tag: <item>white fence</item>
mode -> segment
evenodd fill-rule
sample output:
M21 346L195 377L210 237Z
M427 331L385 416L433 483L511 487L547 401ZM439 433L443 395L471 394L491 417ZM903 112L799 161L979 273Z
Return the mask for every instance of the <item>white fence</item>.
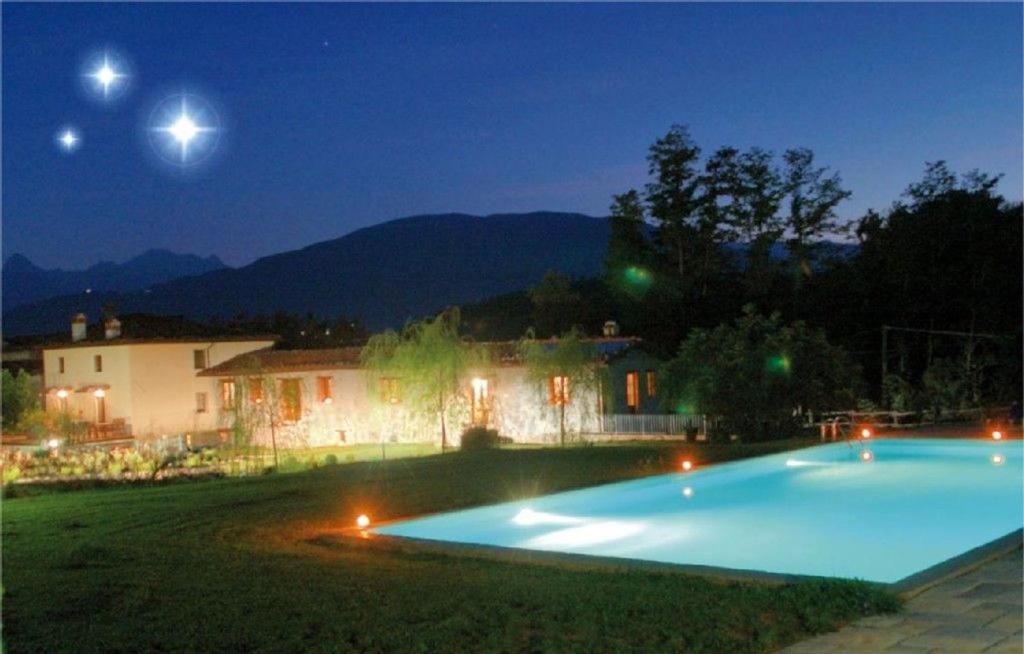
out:
M704 415L650 414L609 414L602 416L601 428L602 433L607 434L653 435L672 436L691 434L707 434L707 421Z

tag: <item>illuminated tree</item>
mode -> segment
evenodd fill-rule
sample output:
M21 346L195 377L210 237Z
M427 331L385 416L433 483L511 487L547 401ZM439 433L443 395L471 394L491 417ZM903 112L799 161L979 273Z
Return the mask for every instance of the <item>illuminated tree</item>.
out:
M279 465L277 442L278 431L284 423L298 420L301 415L286 415L293 411L301 412L302 382L296 379L285 381L276 378L263 369L256 361L252 360L247 371L234 380L234 406L228 408L230 414L232 443L234 447L246 450L251 449L256 434L267 432L270 436L274 468Z
M2 422L4 430L11 430L17 428L23 417L39 407L39 389L31 376L20 369L15 375L5 368L2 372L2 415Z
M461 337L458 332L461 317L458 307L446 309L434 318L410 323L399 333L389 330L371 337L362 351L361 360L370 372L371 396L384 403L401 404L406 411L415 414L436 416L439 421L442 452L448 445L448 415L462 396L464 378L473 367L485 365L487 361L487 350ZM386 395L380 392L384 382L389 384Z
M574 328L556 339L541 341L535 339L533 333L528 333L519 343L519 353L527 371L528 379L546 392L550 403L558 407L560 442L564 447L566 436L566 407L575 400L578 402L581 424L588 411L588 406L581 400L601 391L601 368L596 347L584 340L579 332Z

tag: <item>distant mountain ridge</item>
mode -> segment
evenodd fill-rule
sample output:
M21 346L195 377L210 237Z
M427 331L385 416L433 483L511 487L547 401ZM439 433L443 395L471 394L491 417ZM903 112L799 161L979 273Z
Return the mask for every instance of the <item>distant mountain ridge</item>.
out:
M3 311L4 333L11 335L64 331L70 315L83 310L94 320L108 301L119 312L138 312L184 316L192 319L273 313L279 310L331 317L343 315L363 318L369 328L400 327L405 321L450 305L471 302L533 286L551 268L573 278L595 277L601 270L609 234L608 220L574 213L536 212L525 214L495 214L484 217L458 213L412 216L360 229L339 238L263 258L241 268L223 268L198 275L150 285L133 292L104 291L96 287L86 295L80 286L64 296L17 307Z
M210 271L156 283L140 283L130 292L95 283L86 286L80 279L65 295L18 306L8 300L8 263L5 267L3 333L12 336L66 331L70 315L82 311L95 321L106 304L112 304L116 312L178 316L190 320L265 315L278 311L316 315L323 318L359 317L370 330L402 326L407 319L421 317L450 305L474 303L533 287L549 269L580 281L601 275L610 231L609 220L578 213L542 212L480 216L458 213L419 215L381 223L302 248L265 257L239 268L220 267ZM854 244L823 243L831 256L846 256L857 250ZM727 249L739 257L745 256L746 244L727 244ZM772 257L783 260L788 256L782 243L772 250ZM16 273L23 262L13 261Z
M225 264L216 256L202 257L191 254L180 254L161 249L151 249L123 263L101 262L82 270L43 269L21 254L12 254L3 265L3 308L5 312L19 306L61 296L83 293L87 290L98 293L138 291L158 283L226 268Z

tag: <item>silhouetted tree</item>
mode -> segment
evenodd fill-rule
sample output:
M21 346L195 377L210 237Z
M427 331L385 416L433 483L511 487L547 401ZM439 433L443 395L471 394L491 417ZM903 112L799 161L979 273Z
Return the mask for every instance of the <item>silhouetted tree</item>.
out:
M546 273L538 285L529 291L532 308L532 315L534 327L537 333L543 336L550 336L570 328L579 317L580 307L580 296L572 290L571 280L552 269Z
M662 249L667 261L671 261L679 278L684 278L687 272L688 257L695 230L693 225L700 202L699 196L700 180L698 165L701 150L691 137L686 126L674 125L666 135L656 141L650 148L648 156L649 173L655 180L646 186L646 198L650 216L656 227L656 241Z

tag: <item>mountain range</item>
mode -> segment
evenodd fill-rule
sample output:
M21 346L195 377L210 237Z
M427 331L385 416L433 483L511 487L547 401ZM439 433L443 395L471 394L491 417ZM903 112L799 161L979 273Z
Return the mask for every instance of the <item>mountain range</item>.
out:
M533 286L551 268L575 279L597 276L601 268L609 234L608 220L574 213L537 212L478 216L457 213L408 217L364 228L341 237L263 258L238 268L227 268L217 260L208 262L212 270L190 270L179 278L142 280L141 274L130 287L99 283L84 274L109 264L96 265L60 287L64 295L40 300L41 290L33 300L26 281L37 268L22 257L11 257L4 268L4 333L10 335L65 331L70 316L82 310L94 321L106 305L113 305L115 311L178 315L193 319L265 314L280 310L334 317L343 315L362 318L370 329L402 325L404 321L451 305L471 302ZM42 271L37 278L64 271Z
M38 302L60 296L84 293L127 292L145 289L152 285L191 275L197 275L226 268L225 264L216 256L202 257L190 254L179 254L160 249L153 249L120 264L109 262L100 262L84 270L74 271L40 268L23 255L17 254L10 256L3 266L3 308L5 312L22 305Z

